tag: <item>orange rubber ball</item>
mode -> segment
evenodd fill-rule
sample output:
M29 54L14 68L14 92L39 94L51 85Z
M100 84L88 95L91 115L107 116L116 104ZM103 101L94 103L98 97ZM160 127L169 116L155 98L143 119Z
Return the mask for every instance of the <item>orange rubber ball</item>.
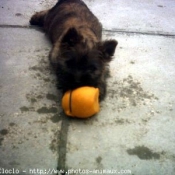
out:
M74 90L67 91L64 95L62 99L62 107L66 115L73 117L82 118L86 118L90 117L99 112L100 109L99 104L99 89L97 88L85 86L83 87L81 87Z

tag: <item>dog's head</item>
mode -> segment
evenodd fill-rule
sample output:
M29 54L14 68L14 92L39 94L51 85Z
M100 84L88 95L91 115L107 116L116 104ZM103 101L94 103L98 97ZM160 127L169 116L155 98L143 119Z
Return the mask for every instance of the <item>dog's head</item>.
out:
M78 33L76 29L72 28L67 31L67 32L62 39L60 46L59 57L57 60L57 68L59 73L59 77L60 85L64 87L61 88L67 89L67 90L76 88L82 86L92 86L96 87L103 79L105 75L106 70L106 66L112 59L113 54L114 56L115 49L117 45L117 41L113 40L103 41L105 42L94 43L92 47L89 47L88 42L89 41L85 41L82 35Z

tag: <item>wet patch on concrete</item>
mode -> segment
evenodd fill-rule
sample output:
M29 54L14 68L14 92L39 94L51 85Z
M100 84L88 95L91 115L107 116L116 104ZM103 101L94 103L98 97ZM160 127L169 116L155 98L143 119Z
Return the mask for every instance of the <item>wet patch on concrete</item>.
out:
M58 109L55 107L49 107L51 108L47 107L42 107L40 108L36 111L40 114L42 114L55 113L53 114L57 113Z
M61 119L61 115L57 113L58 114L53 115L50 119L53 123L58 123Z
M58 150L58 142L57 144L58 140L59 139L54 138L56 139L53 139L49 147L52 151L53 152L57 152ZM57 137L58 137L58 136L57 135Z
M14 137L18 136L19 135L18 130L19 130L18 126L14 123L10 123L8 127L7 125L7 129L4 129L0 131L0 146L2 146L4 148L6 144L6 141L8 144L8 141L12 141L13 142L9 145L13 148L12 149L18 148L18 146L17 145L22 143L21 140L15 141L14 142Z
M135 62L136 61L132 60L131 59L130 64L135 64Z
M16 13L15 16L22 16L22 14L20 13Z
M2 129L1 131L0 129L0 134L4 136L8 134L9 131L6 129Z
M2 146L2 141L3 143L4 138L0 138L0 146Z
M121 125L133 123L131 121L127 119L118 118L114 120L115 124Z
M51 142L49 147L52 152L54 153L58 152L59 141L60 133L61 132L57 131L53 134L53 138Z
M48 87L50 90L49 86L54 86L56 90L56 78L53 71L48 59L48 51L50 50L46 49L44 52L42 49L42 51L38 49L34 51L37 53L37 63L34 65L29 67L29 71L31 76L36 79L40 81L39 85L33 85L33 86L32 90L28 93L26 94L26 98L29 103L29 105L24 106L20 107L20 111L23 112L29 112L31 111L36 112L39 114L47 114L47 115L51 114L55 114L53 120L54 121L56 121L56 114L58 117L59 113L59 109L60 105L59 102L59 98L60 94L58 92L58 96L53 93L49 92L47 89L43 91L44 88L42 87ZM48 116L51 117L53 116Z
M8 125L7 128L0 131L0 149L5 150L7 145L8 145L8 148L15 150L13 151L17 151L22 147L28 147L28 143L30 145L32 142L34 147L42 143L41 138L45 139L45 137L44 135L48 135L49 132L51 132L51 138L47 137L52 143L50 144L48 140L48 147L50 147L54 153L58 146L58 141L55 141L55 139L59 139L59 125L50 127L50 125L48 125L47 121L51 120L50 119L46 117L39 119L38 119L38 121L30 123L28 121L27 128L23 127L14 123L13 122ZM16 164L15 162L11 162L11 164ZM52 134L53 131L53 136Z
M30 70L31 74L35 79L43 81L43 83L50 83L55 84L56 82L54 76L53 78L54 72L49 62L48 57L48 53L42 54L44 53L40 54L40 51L37 56L39 60L38 59L38 64L34 65L29 67L29 72Z
M50 119L53 123L57 123L61 120L60 111L62 111L61 107L60 106L59 102L56 97L56 95L48 93L49 94L41 93L43 92L38 92L38 94L35 90L35 92L31 92L26 95L27 101L28 99L29 104L28 106L24 106L20 108L20 109L22 113L29 112L36 112L41 115L45 115L44 119L42 116L42 121L39 122L41 123L45 123L49 121ZM47 100L51 101L49 103L51 104L46 104ZM37 121L33 122L36 123L36 122Z
M46 98L49 100L53 101L58 102L58 97L56 95L48 93L47 95L46 93Z
M29 108L25 106L24 106L20 108L21 112L25 112L29 111Z
M9 134L9 130L7 129L4 129L0 130L0 146L2 146L4 139L6 136L7 135Z
M161 5L157 5L157 7L163 8L165 6Z
M112 119L108 118L108 120L106 121L101 121L97 119L99 118L95 117L94 118L90 118L85 120L86 121L81 121L80 119L81 124L82 122L86 125L91 125L100 127L100 126L104 127L108 125L112 126L121 125L126 125L130 124L135 123L135 120L130 119L118 118L120 117ZM77 119L73 119L74 121ZM74 130L76 129L74 128L73 128Z
M16 126L16 124L12 122L10 123L9 124L10 127Z
M99 156L96 158L97 168L98 169L103 169L102 158L103 157Z
M26 95L27 100L31 103L34 103L38 101L39 100L43 99L43 97L44 99L43 94L39 94L32 92L31 92L27 94Z
M37 80L41 81L39 85L35 86L34 87L30 93L26 94L26 97L29 103L30 103L29 106L21 107L20 109L24 112L31 111L31 107L35 109L32 111L35 111L40 114L57 114L60 106L59 101L59 92L57 97L54 93L48 92L47 88L45 91L42 90L44 86L45 87L54 86L56 90L56 78L54 74L54 72L49 62L48 55L49 48L44 51L42 49L42 51L38 49L34 51L37 53L37 63L34 65L29 67L29 71L32 77L37 79ZM50 101L49 103L53 102L54 107L50 107L50 105L46 105L45 102L46 100Z
M135 155L139 157L141 159L145 160L156 159L160 159L161 153L158 153L154 152L148 148L144 146L138 146L132 149L128 149L127 152L129 155Z
M46 146L48 149L49 145L53 152L58 149L58 141L54 140L59 137L54 133L58 133L60 129L60 122L61 118L60 114L59 93L56 88L56 78L53 73L48 58L48 50L43 51L38 49L37 51L36 49L34 54L30 59L36 58L32 61L34 65L30 64L27 71L27 75L29 75L30 81L32 83L28 91L24 97L24 103L20 106L18 111L14 115L17 121L21 119L21 117L25 124L19 122L19 125L13 122L13 119L7 128L9 133L6 136L4 131L1 132L5 135L0 134L0 143L1 149L6 149L6 144L11 149L15 151L24 147L28 146L28 144L34 143L36 147L44 142L42 139L47 139L45 147ZM53 142L50 144L51 140ZM25 121L26 116L27 120Z
M102 159L102 157L100 156L96 158L96 161L99 165L101 163Z
M108 88L107 99L109 99L109 103L113 103L113 99L114 100L117 102L117 105L115 104L114 109L116 112L116 106L119 113L128 107L136 107L142 105L146 106L151 102L159 100L154 94L144 90L142 87L140 82L135 80L134 79L133 77L129 75L128 77L120 81L108 82L111 83L110 87ZM110 104L113 105L114 105L114 104Z
M32 106L36 103L42 100L43 99L44 99L45 94L40 92L28 92L30 93L26 94L26 97L28 101L30 104L30 106Z
M140 82L134 80L132 76L129 75L128 77L119 82L116 81L110 86L115 88L109 88L108 92L108 96L109 94L110 98L113 98L117 99L120 98L127 99L129 104L133 106L138 106L136 105L141 104L145 105L145 100L150 100L155 99L153 100L158 100L158 99L154 94L144 91L144 89L142 87Z

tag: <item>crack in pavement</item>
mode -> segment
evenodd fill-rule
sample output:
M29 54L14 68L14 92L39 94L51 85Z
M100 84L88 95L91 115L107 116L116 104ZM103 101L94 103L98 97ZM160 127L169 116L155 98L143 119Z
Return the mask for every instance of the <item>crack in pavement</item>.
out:
M60 135L59 141L60 143L58 146L58 162L57 167L58 165L57 169L60 170L64 171L65 173L66 169L66 160L67 144L68 131L69 125L69 120L70 120L68 116L67 116L63 113L61 115L62 117L62 121ZM66 173L61 174L63 175Z
M107 32L116 33L123 33L132 34L145 35L158 36L173 37L173 38L175 37L175 33L171 33L158 31L142 31L132 30L118 29L117 28L113 29L109 30L111 29L107 29L103 28L103 31Z
M147 35L158 36L173 37L173 38L175 37L175 33L171 32L173 33L158 31L145 31L131 30L127 30L120 28L122 29L118 28L112 29L107 29L103 28L104 33L105 32L118 33L136 34L141 35ZM42 29L41 27L26 25L12 25L4 24L0 24L0 28L17 28L32 29Z

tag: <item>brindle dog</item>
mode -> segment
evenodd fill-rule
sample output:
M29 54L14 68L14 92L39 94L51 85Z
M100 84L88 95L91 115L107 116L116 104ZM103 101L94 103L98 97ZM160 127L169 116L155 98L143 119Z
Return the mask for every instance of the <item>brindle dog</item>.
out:
M59 88L62 89L63 93L68 90L74 89L81 86L89 86L98 87L100 90L100 100L104 99L106 92L106 88L107 84L106 81L108 73L108 63L112 60L117 44L118 44L116 40L110 40L102 41L102 25L94 15L85 4L82 0L59 0L55 6L51 9L35 13L32 17L30 21L30 25L36 25L44 28L45 31L48 35L53 45L52 49L50 52L50 61L54 68L56 72L58 79Z

